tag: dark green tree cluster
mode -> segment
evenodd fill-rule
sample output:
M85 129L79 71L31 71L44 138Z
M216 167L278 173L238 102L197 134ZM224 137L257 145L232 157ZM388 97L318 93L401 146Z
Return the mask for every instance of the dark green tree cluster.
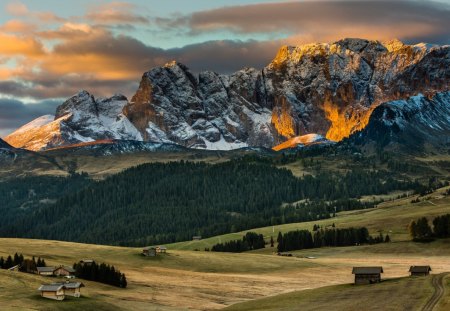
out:
M98 282L122 288L127 288L127 282L125 274L122 273L113 266L108 265L104 263L98 264L95 262L89 264L79 263L75 263L73 266L75 273L76 277L84 279Z
M277 238L278 245L277 248L278 252L313 248L314 246L312 235L310 231L306 230L298 230L292 231L286 233L282 235L280 232Z
M6 260L2 257L0 257L0 268L4 269L8 269L17 265L21 265L24 260L24 258L22 254L15 253L14 256L9 255L6 259Z
M35 273L37 271L36 267L45 267L46 265L45 260L39 257L37 263L34 256L30 259L25 259L23 255L21 254L15 253L14 256L9 255L6 259L6 260L2 257L0 257L0 268L3 269L8 269L13 267L19 265L19 270L23 272L31 273Z
M312 233L307 230L301 230L291 231L283 234L279 233L277 238L278 246L278 252L314 248L318 248L328 246L332 247L345 246L360 245L360 244L389 242L391 238L385 239L381 234L377 237L374 238L370 236L368 230L364 226L359 228L344 228L318 229Z
M421 217L416 221L412 221L409 226L409 232L414 241L427 241L432 239L432 230L430 226L426 217Z
M438 216L433 219L433 233L435 237L440 238L445 238L450 237L450 214L445 214L447 215Z
M422 217L415 221L412 221L409 226L409 232L414 241L429 241L435 238L446 238L450 237L450 214L447 214L435 217L432 222L433 228L429 225L429 221L426 217Z
M236 253L252 250L260 249L265 247L265 242L264 238L262 234L258 234L254 232L247 232L245 236L244 236L242 240L233 240L223 243L219 243L212 246L211 251L222 252L238 252Z

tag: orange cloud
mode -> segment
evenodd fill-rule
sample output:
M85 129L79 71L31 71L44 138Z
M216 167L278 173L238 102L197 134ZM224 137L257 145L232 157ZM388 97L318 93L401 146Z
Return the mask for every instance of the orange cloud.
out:
M31 57L41 56L45 54L44 48L41 42L29 36L17 36L4 34L0 33L0 55L20 56L24 56Z

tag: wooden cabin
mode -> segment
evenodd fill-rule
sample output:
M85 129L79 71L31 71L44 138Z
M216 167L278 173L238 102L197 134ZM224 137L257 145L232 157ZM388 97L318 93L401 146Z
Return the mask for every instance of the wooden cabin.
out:
M38 290L41 292L41 297L57 300L64 300L65 298L65 286L61 284L52 284L48 285L41 285Z
M156 249L156 253L166 253L167 251L167 247L163 246L157 246Z
M193 236L192 239L194 241L203 239L202 238L202 236Z
M411 276L425 276L429 275L432 270L430 266L411 266L409 270Z
M354 267L352 272L355 276L355 284L359 285L360 284L371 284L381 282L381 273L383 273L383 268L381 267Z
M53 273L55 269L55 267L37 267L37 274L45 276L51 276L55 275Z
M81 287L85 287L85 285L83 283L79 282L66 282L64 283L53 283L50 285L63 285L64 287L64 291L65 295L74 297L79 298L81 295Z
M68 266L60 266L56 268L54 268L53 275L58 276L70 276L75 274L75 270L72 267Z
M151 257L155 257L157 252L156 253L156 248L154 247L147 247L143 249L142 253L144 256Z

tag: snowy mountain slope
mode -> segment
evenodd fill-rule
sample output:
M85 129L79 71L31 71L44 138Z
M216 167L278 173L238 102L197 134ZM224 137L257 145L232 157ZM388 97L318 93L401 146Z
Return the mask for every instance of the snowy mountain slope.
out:
M358 144L366 144L371 142L375 142L381 146L385 146L396 143L414 148L430 145L440 148L450 146L450 92L437 93L434 97L428 98L421 94L409 98L405 100L401 100L384 103L376 108L372 114L366 128L360 132L353 135L349 139L350 142Z
M103 139L118 139L143 140L140 134L137 130L121 112L123 108L127 103L127 99L121 95L116 95L110 98L104 99L103 98L95 99L92 95L85 91L81 91L66 101L58 107L53 121L49 122L50 116L41 117L33 121L6 137L5 140L15 147L24 148L31 150L43 150L57 146L73 144L81 142L88 142Z
M187 149L179 145L163 143L145 142L133 140L99 140L97 141L80 143L62 147L58 147L46 150L46 154L50 154L61 151L72 154L86 154L98 156L106 156L116 154L124 154L144 151L151 152L177 152L186 151Z

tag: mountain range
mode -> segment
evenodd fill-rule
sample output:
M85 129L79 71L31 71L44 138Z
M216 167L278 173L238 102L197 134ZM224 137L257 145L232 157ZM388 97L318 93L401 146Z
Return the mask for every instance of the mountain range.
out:
M87 91L81 91L57 107L55 114L39 117L3 139L14 147L37 151L78 144L92 144L96 141L129 141L165 144L201 149L224 150L258 146L277 150L302 145L337 142L349 137L358 142L365 139L380 140L381 133L385 142L400 132L419 135L420 140L439 144L448 137L450 124L450 97L448 91L450 76L450 46L433 46L425 44L407 45L397 40L383 43L361 39L345 39L332 43L319 43L281 48L275 58L263 69L245 68L230 75L223 75L210 71L200 72L196 77L184 64L172 62L144 73L138 89L130 101L124 95L115 95L109 98L96 98ZM430 134L435 138L426 140Z

